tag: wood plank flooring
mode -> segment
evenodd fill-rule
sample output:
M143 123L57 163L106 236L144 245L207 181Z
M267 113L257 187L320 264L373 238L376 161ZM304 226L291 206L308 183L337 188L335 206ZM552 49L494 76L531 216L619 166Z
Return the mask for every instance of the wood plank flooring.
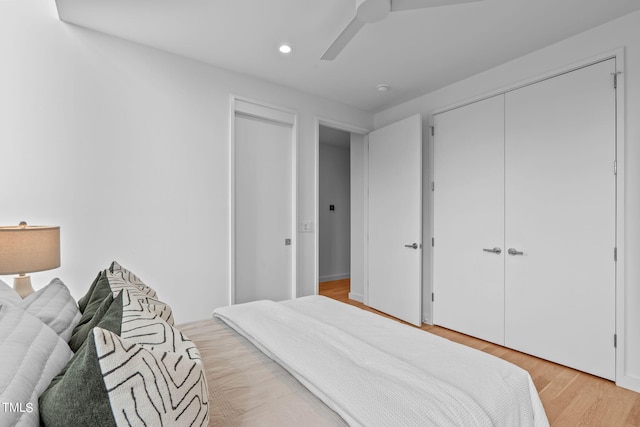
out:
M596 426L617 427L640 426L640 394L618 387L612 382L491 343L437 326L424 325L420 328L429 332L494 355L521 367L529 372L536 386L551 426ZM320 294L331 298L378 314L399 321L399 320L370 308L361 303L348 298L350 286L349 279L320 283Z

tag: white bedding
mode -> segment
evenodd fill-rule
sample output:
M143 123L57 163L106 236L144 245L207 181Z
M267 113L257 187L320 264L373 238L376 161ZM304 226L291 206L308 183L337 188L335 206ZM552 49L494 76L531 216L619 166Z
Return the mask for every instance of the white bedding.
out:
M344 418L350 425L458 425L547 426L548 422L534 386L527 372L505 361L425 332L324 297L312 296L279 303L261 301L216 309L214 313L286 369L325 403Z

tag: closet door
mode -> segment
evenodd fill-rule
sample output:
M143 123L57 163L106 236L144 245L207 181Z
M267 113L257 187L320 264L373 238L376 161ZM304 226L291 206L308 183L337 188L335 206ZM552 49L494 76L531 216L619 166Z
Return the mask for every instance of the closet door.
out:
M615 329L615 267L614 258L615 236L615 92L612 82L615 64L613 59L571 72L507 93L505 100L506 119L505 124L505 193L506 201L505 246L516 251L515 255L506 255L505 276L505 343L509 347L609 379L615 377L615 351L613 342Z
M504 343L504 99L502 95L491 98L436 115L434 119L435 132L434 143L434 246L433 250L434 300L434 323L499 344Z

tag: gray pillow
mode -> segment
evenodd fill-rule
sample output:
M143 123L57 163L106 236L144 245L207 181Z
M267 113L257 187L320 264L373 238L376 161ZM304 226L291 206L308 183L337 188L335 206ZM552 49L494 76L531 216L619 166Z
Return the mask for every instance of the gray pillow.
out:
M124 292L120 292L114 297L109 293L91 319L87 322L79 325L74 329L74 333L69 341L69 345L73 352L77 352L80 348L91 332L93 328L98 327L108 330L120 335L121 333L123 322L128 323L123 314L123 298Z
M5 406L0 412L0 426L29 425L37 426L39 422L38 398L48 386L52 379L58 374L71 358L73 354L65 341L46 325L23 309L5 304L0 306L0 385L0 402L15 406Z
M62 338L66 341L68 341L81 316L75 300L70 293L68 289L60 279L54 278L49 284L21 300L14 306L22 308L39 319L51 328Z

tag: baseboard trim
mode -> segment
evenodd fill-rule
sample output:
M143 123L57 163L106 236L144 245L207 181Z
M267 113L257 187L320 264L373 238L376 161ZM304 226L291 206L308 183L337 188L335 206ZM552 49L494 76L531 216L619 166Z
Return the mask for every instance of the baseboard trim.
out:
M343 274L327 276L322 276L319 278L319 282L326 282L339 280L348 279L350 278L350 274L348 272L347 274Z
M349 292L348 297L350 299L363 303L364 300L363 295L355 293Z
M619 375L616 379L616 385L640 393L640 378L627 375L623 375L620 377Z

